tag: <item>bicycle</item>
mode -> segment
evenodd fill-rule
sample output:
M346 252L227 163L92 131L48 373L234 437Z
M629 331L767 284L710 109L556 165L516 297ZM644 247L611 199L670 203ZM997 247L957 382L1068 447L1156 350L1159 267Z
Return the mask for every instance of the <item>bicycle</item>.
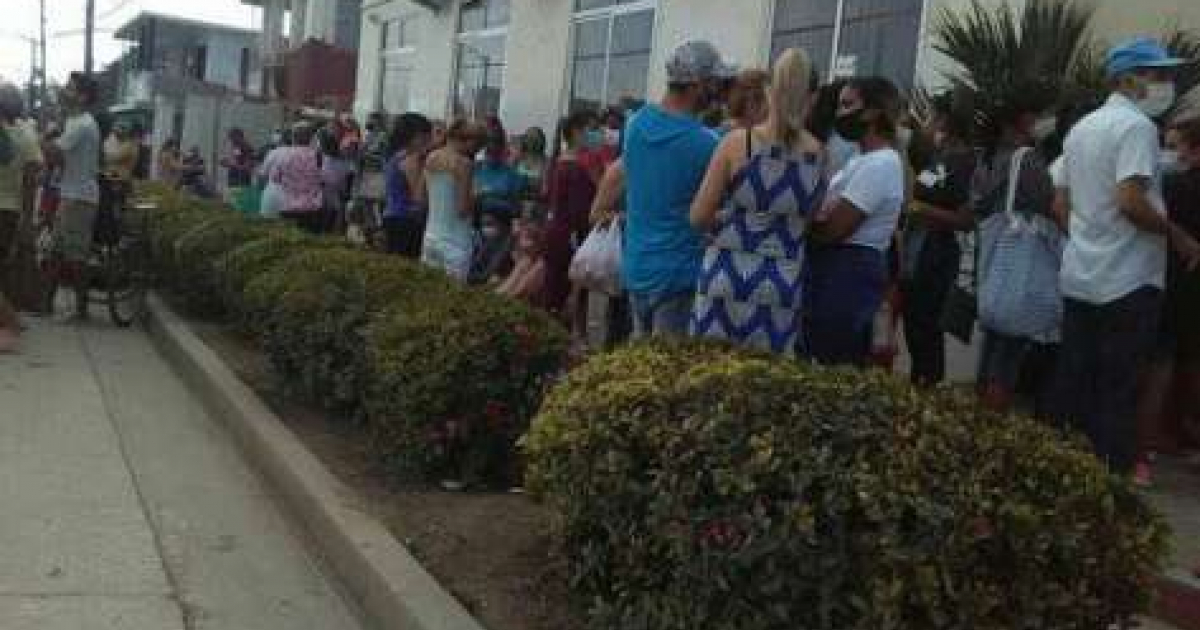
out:
M97 215L92 251L83 267L84 283L87 293L84 297L87 304L103 304L107 309L111 320L119 327L128 327L144 318L148 308L147 295L151 281L148 236L151 205L139 204L130 208L124 203L125 195L113 195L108 206L102 203L102 209ZM38 240L39 265L47 272L46 311L51 314L64 309L80 310L75 291L61 291L56 270L61 261L55 249L53 234L54 217L43 217Z

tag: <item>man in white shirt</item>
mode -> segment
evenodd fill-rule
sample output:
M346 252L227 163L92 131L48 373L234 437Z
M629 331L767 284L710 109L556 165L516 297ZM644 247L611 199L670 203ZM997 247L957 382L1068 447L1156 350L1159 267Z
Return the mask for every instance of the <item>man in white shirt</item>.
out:
M1156 334L1169 245L1191 266L1200 260L1200 244L1168 220L1160 189L1158 129L1151 117L1162 116L1175 101L1172 69L1182 64L1154 40L1137 39L1112 49L1105 63L1112 93L1105 105L1079 122L1066 139L1064 157L1064 186L1069 206L1069 240L1064 255L1061 277L1065 308L1058 388L1058 411L1063 421L1075 424L1088 435L1097 453L1115 472L1128 473L1133 469L1136 452L1136 408L1139 372L1151 352Z
M101 136L98 124L91 112L97 102L98 90L95 81L84 73L72 73L61 97L68 113L61 134L57 138L44 141L43 148L47 163L61 168L59 189L60 201L54 228L56 250L59 257L58 277L61 285L74 288L76 296L76 318L87 318L87 294L83 270L91 252L94 226L100 198L99 175L101 147Z

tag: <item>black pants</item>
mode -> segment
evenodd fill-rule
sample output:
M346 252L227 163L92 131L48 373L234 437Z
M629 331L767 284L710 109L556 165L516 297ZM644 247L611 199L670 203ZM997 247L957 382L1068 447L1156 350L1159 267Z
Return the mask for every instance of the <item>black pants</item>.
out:
M961 252L953 234L931 233L924 244L913 278L902 282L904 334L911 362L911 379L915 384L934 385L945 379L946 365L945 335L941 321L947 298L957 278Z
M386 248L389 253L396 254L412 259L417 259L421 258L425 226L425 217L410 213L400 217L384 217L383 222L386 239Z
M1141 373L1153 351L1160 315L1162 294L1158 288L1144 287L1120 299L1100 306L1066 298L1062 342L1059 359L1055 409L1059 421L1082 430L1089 438L1098 456L1117 473L1128 473L1133 469L1137 452L1137 398Z

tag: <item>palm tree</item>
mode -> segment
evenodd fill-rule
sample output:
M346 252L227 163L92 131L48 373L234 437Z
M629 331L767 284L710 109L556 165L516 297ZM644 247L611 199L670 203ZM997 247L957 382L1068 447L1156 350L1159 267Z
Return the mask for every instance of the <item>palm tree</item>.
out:
M1091 26L1095 10L1092 5L1072 0L1030 0L1020 14L1007 4L992 8L974 0L966 10L943 9L936 22L934 48L958 65L945 76L959 98L968 99L978 110L978 124L985 129L996 111L1012 101L1041 103L1047 106L1099 101L1107 90L1104 68L1104 54L1108 44L1092 37ZM1176 84L1180 94L1188 94L1200 87L1200 36L1178 24L1166 29L1161 40L1171 53L1190 62L1180 70ZM1177 109L1187 106L1182 100ZM1168 112L1168 119L1177 113Z
M996 112L1012 102L1033 103L1049 108L1061 102L1064 97L1084 89L1082 78L1091 76L1089 68L1096 55L1090 28L1094 12L1091 6L1071 0L1030 0L1019 14L1007 3L996 8L988 8L978 0L973 0L970 8L959 11L944 8L936 21L934 48L958 65L946 77L955 90L975 104L979 126L986 129Z

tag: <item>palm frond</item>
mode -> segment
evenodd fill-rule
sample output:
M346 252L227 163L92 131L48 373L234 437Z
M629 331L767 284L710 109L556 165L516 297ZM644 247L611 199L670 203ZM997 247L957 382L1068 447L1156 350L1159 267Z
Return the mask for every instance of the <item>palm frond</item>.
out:
M979 109L979 124L985 128L996 112L1015 102L1028 103L1049 107L1059 103L1064 95L1078 91L1079 68L1094 63L1091 25L1095 8L1074 0L1030 0L1019 14L1007 4L989 8L977 0L963 10L943 9L935 24L934 48L958 65L944 78L953 85L966 86L975 93L971 96Z

